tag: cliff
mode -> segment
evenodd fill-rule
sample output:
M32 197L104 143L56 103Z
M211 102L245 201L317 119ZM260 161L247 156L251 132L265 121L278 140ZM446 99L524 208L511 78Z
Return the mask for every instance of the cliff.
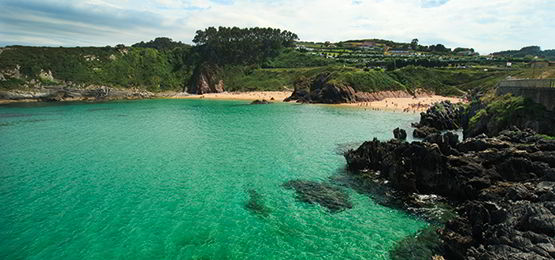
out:
M222 69L216 65L205 63L198 65L196 69L195 69L188 88L185 89L185 91L191 94L219 93L224 91L224 82L222 78L221 80Z

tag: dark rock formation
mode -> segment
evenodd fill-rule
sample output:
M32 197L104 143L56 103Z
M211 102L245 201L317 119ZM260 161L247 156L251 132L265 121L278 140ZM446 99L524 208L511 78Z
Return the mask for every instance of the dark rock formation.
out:
M344 86L329 82L331 75L330 73L322 73L311 80L305 79L300 79L295 82L295 89L291 96L284 100L287 102L297 100L297 102L316 103L338 104L339 103L351 103L356 101L355 93L354 89L348 86Z
M420 114L421 118L418 126L425 126L433 128L440 130L455 130L461 128L461 124L464 112L464 106L458 103L454 104L447 100L446 101L442 101L431 106L427 111Z
M302 103L321 103L334 104L360 102L370 102L392 97L412 97L415 96L405 91L391 91L367 92L357 92L350 86L340 84L332 80L332 73L322 73L312 78L307 78L301 77L294 83L295 87L294 91L291 96L285 99L284 102L296 101Z
M348 194L340 188L333 186L329 184L303 180L292 180L282 185L288 189L294 189L296 192L296 197L299 201L311 204L319 204L327 208L330 212L335 213L352 208L352 203L350 202Z
M265 104L272 104L272 102L270 102L264 99L260 100L259 101L258 99L253 101L249 104L256 104L254 105Z
M246 190L249 195L249 200L246 202L245 207L248 210L258 215L265 217L269 215L271 210L264 205L264 201L262 195L257 192L257 191L253 189Z
M213 65L204 63L197 66L194 71L191 80L190 84L186 91L191 94L199 94L199 95L207 93L219 93L224 91L224 83L220 77L221 69L217 65Z
M424 138L430 135L437 134L439 134L441 131L435 128L430 127L426 126L421 126L416 128L415 128L413 132L413 137L418 138Z
M358 149L350 151L345 154L349 169L356 173L371 171L377 172L381 178L388 180L390 185L405 194L405 200L415 200L413 194L437 194L445 197L453 204L457 206L458 217L450 220L440 232L446 256L451 259L555 259L555 140L547 140L537 136L532 130L523 131L513 129L501 132L499 136L490 138L484 135L458 142L458 137L450 133L430 136L423 142L406 143L393 140L386 142L375 140L362 144Z
M402 140L406 140L407 136L407 134L405 130L403 129L397 128L393 130L394 138L397 139Z
M421 118L419 123L413 124L414 129L413 133L413 137L418 138L425 138L428 136L435 134L439 134L441 130L453 130L460 129L465 114L465 110L463 104L454 104L449 101L443 101L435 104L426 111L421 113Z

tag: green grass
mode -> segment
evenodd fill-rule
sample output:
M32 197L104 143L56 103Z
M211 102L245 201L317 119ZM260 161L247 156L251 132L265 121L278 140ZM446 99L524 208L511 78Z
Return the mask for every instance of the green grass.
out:
M471 118L469 122L470 128L475 128L478 121L487 119L489 124L495 125L500 129L505 129L512 124L523 118L532 117L536 117L540 118L543 116L545 109L541 104L538 104L529 99L519 96L512 96L511 93L503 96L494 98L490 100L486 100L487 105L485 109L480 110L476 115Z

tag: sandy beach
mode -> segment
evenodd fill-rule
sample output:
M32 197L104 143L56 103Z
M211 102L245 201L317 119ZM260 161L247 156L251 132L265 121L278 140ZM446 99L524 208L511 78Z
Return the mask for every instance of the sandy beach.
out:
M387 98L379 101L341 104L341 106L358 107L370 110L381 110L390 111L411 113L415 113L425 111L433 104L441 101L448 100L454 103L464 102L464 99L453 97L447 97L436 95L430 95L428 96L423 96L408 98Z
M270 101L282 102L287 97L291 96L292 92L290 91L254 91L250 92L229 92L215 93L211 93L200 95L178 96L172 98L195 99L210 99L233 100L260 100L264 99Z
M463 99L454 97L447 97L436 95L423 95L416 97L409 97L387 98L379 101L351 103L345 104L340 104L337 106L342 106L372 110L380 110L411 113L415 113L425 111L433 104L444 100L448 100L454 103L463 102L465 101ZM281 102L286 98L290 96L292 92L288 91L255 91L251 92L233 92L211 93L200 95L176 96L171 98L190 99L206 99L229 100L260 100L264 99L270 101Z

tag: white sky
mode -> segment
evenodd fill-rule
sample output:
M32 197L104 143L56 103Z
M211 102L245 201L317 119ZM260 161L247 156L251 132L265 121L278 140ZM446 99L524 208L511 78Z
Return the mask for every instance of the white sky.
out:
M555 0L334 0L266 0L262 1L246 0L150 0L143 1L125 0L58 1L46 0L0 0L0 41L0 46L13 44L59 46L102 46L122 43L127 45L140 41L147 41L159 36L166 36L182 42L190 43L196 31L210 26L275 27L296 32L303 41L338 41L351 39L378 38L404 42L408 42L417 37L422 45L441 43L451 48L460 47L472 47L483 54L501 50L516 49L530 45L538 45L545 49L555 49Z

